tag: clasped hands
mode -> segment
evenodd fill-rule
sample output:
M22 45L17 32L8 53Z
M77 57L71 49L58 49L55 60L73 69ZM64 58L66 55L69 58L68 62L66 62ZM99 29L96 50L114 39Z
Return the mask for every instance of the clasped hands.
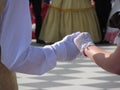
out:
M89 34L90 33L85 32L79 33L81 32L77 32L66 36L60 41L57 42L50 46L53 48L53 49L57 58L57 60L62 61L70 61L77 57L79 54L80 56L84 55L83 52L84 48L88 47L90 45L94 45L94 44Z
M80 55L83 55L84 57L84 53L83 53L85 48L86 48L91 45L94 45L93 40L91 38L90 34L87 32L81 32L83 33L78 33L80 34L73 39L73 40L75 44L79 50L80 51Z

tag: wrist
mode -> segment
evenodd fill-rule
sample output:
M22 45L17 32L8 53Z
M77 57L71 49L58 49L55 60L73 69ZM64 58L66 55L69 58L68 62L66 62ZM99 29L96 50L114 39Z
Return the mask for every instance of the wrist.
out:
M64 61L67 55L65 54L67 54L66 49L64 43L60 42L56 42L55 44L51 45L54 50L55 53L58 61Z

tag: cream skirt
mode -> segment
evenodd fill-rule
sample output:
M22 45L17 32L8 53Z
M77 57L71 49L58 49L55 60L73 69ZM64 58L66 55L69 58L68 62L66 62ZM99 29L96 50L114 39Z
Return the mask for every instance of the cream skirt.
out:
M91 6L90 0L52 0L52 1L49 8L44 20L42 27L41 33L40 34L39 39L43 40L49 43L50 42L55 42L60 40L67 35L72 33L80 31L81 32L89 32L94 42L99 42L101 39L101 35L98 22L98 19L97 19L95 10L93 6Z

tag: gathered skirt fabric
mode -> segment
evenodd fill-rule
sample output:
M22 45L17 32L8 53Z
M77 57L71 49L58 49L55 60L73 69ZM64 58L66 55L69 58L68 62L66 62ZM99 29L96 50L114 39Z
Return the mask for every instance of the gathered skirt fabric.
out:
M99 42L101 39L101 35L99 26L98 21L95 10L93 6L91 6L90 0L52 0L49 8L46 15L43 23L41 32L39 38L41 40L43 40L47 42L56 42L60 40L67 35L72 33L80 31L81 32L89 32L94 42Z
M107 31L105 35L104 40L110 43L110 44L114 44L115 37L118 35L119 31L119 29L117 28L112 28L108 26L107 29Z

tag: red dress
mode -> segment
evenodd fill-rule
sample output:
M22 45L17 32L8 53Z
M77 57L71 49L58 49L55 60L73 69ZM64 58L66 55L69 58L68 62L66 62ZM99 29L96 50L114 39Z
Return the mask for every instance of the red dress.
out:
M30 9L31 14L32 26L32 39L36 38L35 37L35 18L32 6L31 4ZM46 14L49 7L49 4L44 2L42 4L42 10L41 14L42 18L42 23L44 19Z

